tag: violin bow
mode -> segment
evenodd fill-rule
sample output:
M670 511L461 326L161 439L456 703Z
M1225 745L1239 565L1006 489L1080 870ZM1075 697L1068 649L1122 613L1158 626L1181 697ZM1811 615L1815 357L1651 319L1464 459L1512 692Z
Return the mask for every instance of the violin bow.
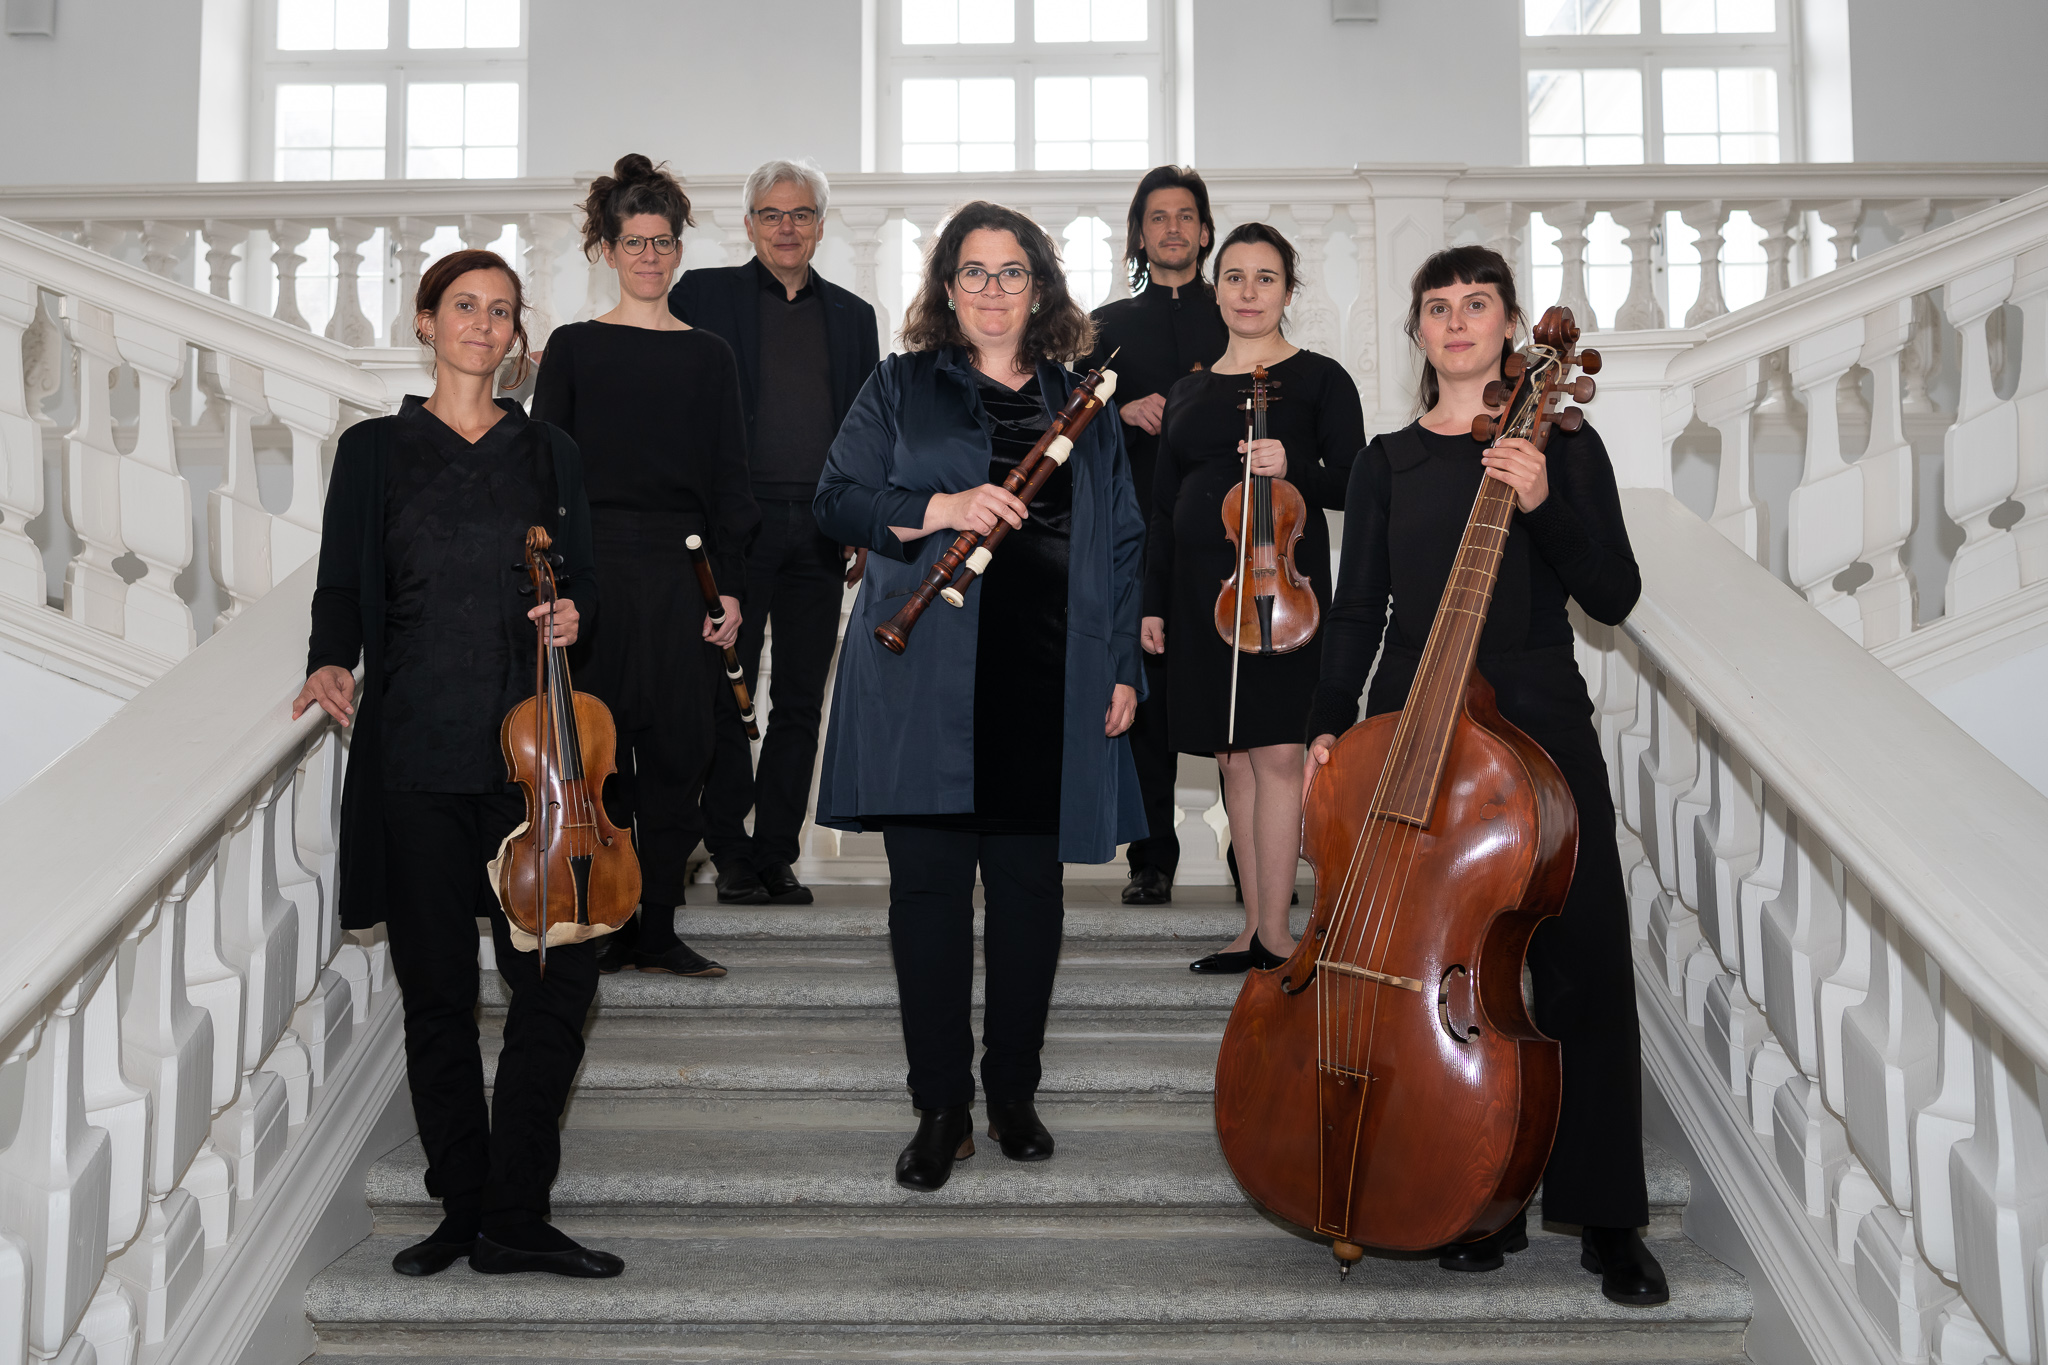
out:
M1233 600L1232 664L1226 742L1233 743L1236 712L1242 637L1242 599L1247 571L1249 539L1249 514L1251 506L1251 445L1255 431L1254 399L1248 396L1244 404L1247 418L1244 470L1241 483L1241 505L1235 590Z

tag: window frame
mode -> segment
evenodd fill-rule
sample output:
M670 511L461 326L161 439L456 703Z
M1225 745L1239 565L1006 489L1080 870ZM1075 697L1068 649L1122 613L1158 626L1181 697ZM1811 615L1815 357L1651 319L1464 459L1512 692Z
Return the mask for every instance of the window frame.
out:
M277 86L288 84L383 84L386 88L385 143L385 180L406 180L408 88L413 83L510 83L518 90L516 178L527 174L529 100L527 74L530 39L531 0L519 0L520 43L517 47L410 49L405 42L410 26L410 0L389 0L387 47L379 49L287 51L277 48L277 0L259 0L255 7L256 88L253 94L248 179L269 182L276 178Z
M1171 0L1148 0L1147 39L1143 42L1038 43L1033 33L1033 0L1015 0L1015 39L1007 44L906 45L902 41L902 0L878 0L876 34L876 167L884 173L902 173L902 81L906 78L956 79L1009 78L1015 83L1016 171L1036 171L1035 80L1040 77L1142 75L1148 79L1148 167L1170 160L1176 141L1172 27L1175 7ZM964 172L968 174L1006 175L1014 172Z
M1643 31L1637 34L1561 35L1521 35L1522 79L1520 90L1521 146L1524 165L1529 165L1528 77L1532 71L1632 68L1642 72L1645 165L1753 163L1666 163L1664 157L1663 72L1669 68L1767 68L1777 73L1779 162L1788 163L1803 160L1797 29L1799 0L1775 0L1776 29L1769 33L1664 34L1661 29L1661 0L1640 0ZM1518 33L1526 26L1525 5L1517 0L1514 12Z

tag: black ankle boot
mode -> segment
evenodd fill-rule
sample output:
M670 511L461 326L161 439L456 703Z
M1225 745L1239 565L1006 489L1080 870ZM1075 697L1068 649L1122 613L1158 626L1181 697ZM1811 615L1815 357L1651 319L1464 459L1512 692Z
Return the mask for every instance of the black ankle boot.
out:
M997 1141L1004 1155L1013 1161L1030 1162L1048 1160L1054 1153L1054 1140L1037 1115L1032 1099L1003 1103L991 1099L986 1102L989 1120L988 1136Z
M1495 1233L1473 1241L1450 1244L1440 1249L1438 1260L1440 1268L1453 1271L1482 1272L1500 1269L1504 1264L1506 1254L1525 1250L1528 1246L1526 1209L1516 1214L1508 1223Z
M1612 1302L1629 1306L1654 1306L1668 1302L1670 1296L1666 1274L1635 1228L1604 1228L1587 1226L1582 1231L1582 1268L1602 1276L1602 1294Z
M922 1111L918 1129L898 1157L895 1173L898 1183L910 1189L928 1192L942 1188L950 1177L955 1162L974 1155L971 1104L962 1104L939 1109Z

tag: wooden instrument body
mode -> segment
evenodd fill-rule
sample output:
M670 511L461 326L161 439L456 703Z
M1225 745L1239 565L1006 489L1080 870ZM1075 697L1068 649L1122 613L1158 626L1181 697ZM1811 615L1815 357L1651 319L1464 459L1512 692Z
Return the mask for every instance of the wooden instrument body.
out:
M1241 575L1250 580L1250 592L1240 592L1238 572L1223 580L1214 608L1214 624L1220 636L1246 654L1282 654L1300 649L1312 639L1320 625L1320 608L1309 579L1296 568L1295 549L1303 535L1309 510L1297 487L1282 478L1254 475L1250 543L1239 547L1239 528L1247 523L1244 502L1247 490L1243 481L1226 492L1220 514L1226 533L1243 566ZM1270 533L1259 528L1262 519L1270 526ZM1256 506L1263 497L1270 508Z
M1573 875L1578 837L1576 806L1562 775L1541 747L1498 715L1491 687L1471 672L1427 827L1371 813L1401 714L1373 717L1347 731L1311 785L1304 808L1304 850L1318 871L1315 912L1293 958L1279 968L1249 973L1228 1025L1218 1063L1215 1103L1219 1137L1232 1171L1253 1199L1285 1219L1340 1241L1395 1250L1423 1250L1490 1234L1525 1205L1542 1175L1554 1136L1560 1097L1560 1047L1539 1032L1523 1001L1522 972L1528 942L1543 918L1558 912ZM1377 875L1386 886L1368 898L1385 911L1361 934L1355 908L1348 928L1337 902ZM1332 969L1346 961L1411 985L1385 984ZM1354 952L1325 947L1332 935L1360 939Z
M525 698L509 711L501 725L501 745L509 778L523 789L529 815L524 827L509 840L499 863L499 898L514 926L539 938L542 879L540 849L547 849L545 924L589 924L615 928L633 914L641 893L641 872L630 838L610 822L601 798L604 781L615 772L616 733L614 718L603 702L590 694L573 692L574 735L579 742L580 771L565 775L565 763L541 763L536 698Z

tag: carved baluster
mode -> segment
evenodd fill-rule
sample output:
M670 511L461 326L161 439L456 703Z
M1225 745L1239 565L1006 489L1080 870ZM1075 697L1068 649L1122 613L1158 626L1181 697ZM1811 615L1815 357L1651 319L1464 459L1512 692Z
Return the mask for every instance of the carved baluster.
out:
M420 218L400 217L389 235L398 275L397 302L387 337L391 346L405 346L416 342L414 326L415 314L414 307L426 256L424 244L437 230L432 222Z
M1373 209L1371 201L1359 201L1347 205L1358 284L1347 319L1347 334L1349 338L1349 369L1362 397L1367 399L1369 413L1377 404L1377 384L1378 354L1377 263Z
M273 858L279 871L279 893L294 905L298 920L298 959L294 974L302 998L291 1019L291 1031L305 1048L310 1085L324 1086L330 1066L346 1052L353 1033L353 1002L349 981L328 966L335 949L335 915L309 860L319 863L319 850L306 848L301 839L304 806L324 807L317 771L310 776L302 766L289 775L278 799L283 808L273 822ZM317 742L306 758L309 764L320 764L321 747Z
M32 412L26 376L25 342L41 313L40 294L35 284L25 277L0 268L0 599L41 609L47 601L46 573L39 546L26 534L26 525L43 512L43 458L41 430Z
M64 299L68 330L77 361L77 418L64 440L65 515L81 546L67 566L64 589L64 614L110 636L123 636L127 585L113 565L127 550L121 535L121 456L115 442L109 389L122 362L109 310L74 296Z
M1761 244L1766 258L1766 298L1790 287L1790 260L1801 215L1788 200L1777 200L1749 207L1750 217L1765 233ZM1793 394L1788 354L1779 350L1763 357L1762 366L1765 394L1758 408L1759 415L1769 418L1790 421L1797 407Z
M270 413L290 432L292 489L289 505L270 522L270 548L272 581L283 579L317 553L325 494L322 455L325 442L337 431L340 417L340 401L329 391L271 370L262 375L264 398Z
M1911 1147L1915 1222L1922 1256L1947 1280L1956 1280L1958 1264L1956 1206L1950 1178L1952 1150L1972 1134L1976 1120L1975 1012L1966 995L1950 983L1931 956L1916 950L1912 966L1922 977L1935 1008L1939 1039L1935 1096L1913 1116Z
M1838 269L1851 263L1857 246L1857 232L1863 216L1863 200L1849 199L1820 208L1817 212L1820 221L1833 231L1834 268Z
M1758 1049L1768 1030L1761 1015L1748 1000L1737 975L1731 972L1715 978L1707 987L1704 1012L1704 1045L1718 1078L1740 1105L1748 1105L1750 1057Z
M1700 419L1715 427L1721 438L1717 489L1711 524L1746 553L1762 561L1767 553L1766 508L1758 502L1753 491L1753 418L1763 397L1760 361L1752 359L1695 384L1695 401Z
M1222 808L1220 775L1213 761L1193 756L1182 756L1177 767L1174 794L1176 809L1176 832L1182 851L1179 878L1187 884L1229 884L1229 872L1225 856L1227 841L1227 818L1220 822L1211 817Z
M1762 942L1762 921L1765 905L1778 896L1784 884L1789 860L1794 856L1790 826L1792 817L1781 796L1767 786L1762 787L1759 815L1758 854L1755 866L1738 884L1736 899L1741 960L1739 969L1744 990L1752 1000L1769 1012L1772 1004L1767 998L1767 983Z
M1638 658L1633 644L1615 627L1598 626L1592 631L1603 643L1600 685L1594 697L1601 750L1609 770L1610 796L1619 811L1625 803L1620 762L1621 735L1632 727L1636 716L1638 691Z
M589 320L610 311L618 302L618 279L615 271L605 264L601 251L592 255L587 264L585 298L576 320Z
M238 260L238 254L247 248L249 230L243 225L208 219L202 224L201 235L207 248L205 257L208 269L209 293L225 301L232 301L232 271Z
M887 208L865 208L843 207L836 211L849 236L853 257L853 291L874 309L879 335L879 351L885 355L893 351L891 317L880 296L878 281L878 260L882 231L890 216Z
M146 569L142 577L127 587L124 638L169 660L185 657L197 644L192 609L177 592L176 581L191 561L193 528L189 485L178 470L170 395L186 369L187 347L179 333L121 314L113 318L113 330L120 354L138 377L139 412L134 445L118 469L121 540Z
M1330 221L1334 217L1335 205L1324 203L1296 203L1290 207L1297 230L1302 284L1292 309L1296 324L1296 344L1333 357L1342 351L1337 307L1326 286L1324 265Z
M1696 327L1727 312L1721 276L1720 256L1723 244L1722 228L1726 218L1726 208L1721 200L1708 200L1684 206L1679 211L1681 220L1699 234L1694 245L1700 258L1700 278L1699 291L1684 320L1685 327Z
M1919 967L1923 953L1880 902L1869 902L1867 995L1843 1015L1841 1023L1842 1110L1857 1154L1888 1200L1903 1211L1914 1210L1915 1195L1911 1159L1911 1126L1915 1112L1935 1097L1938 1032L1926 981Z
M2041 1069L1981 1013L1975 1019L1974 1099L1975 1121L1972 1135L1957 1144L1948 1168L1955 1205L1957 1276L1963 1296L2005 1355L2015 1362L2039 1361L2043 1352L2031 1303L2037 1258L2048 1243L2048 1129L2044 1124Z
M323 334L345 346L364 347L374 345L375 326L361 310L360 295L361 268L365 260L360 249L376 232L375 224L343 217L326 225L335 247L336 287L335 307Z
M1637 830L1647 857L1665 894L1676 896L1679 884L1679 869L1677 809L1679 801L1693 791L1699 778L1694 708L1667 675L1659 674L1649 697L1650 736L1635 768L1637 807L1631 826Z
M1757 868L1761 822L1759 784L1748 765L1725 735L1714 735L1712 801L1695 824L1692 836L1700 869L1698 911L1704 936L1711 943L1723 968L1734 971L1741 965L1740 886Z
M1653 234L1661 219L1657 205L1646 200L1624 204L1609 210L1615 222L1626 230L1631 263L1630 288L1618 312L1615 325L1618 330L1658 329L1665 325L1664 311L1656 296L1653 278Z
M1974 611L2019 590L2018 561L2012 537L1990 523L1992 514L2011 498L2019 477L2017 406L1999 398L1995 390L1985 326L1987 315L2002 306L2013 290L2016 262L2009 259L1978 269L1950 283L1945 292L1947 318L1962 340L1956 423L1946 433L1943 458L1944 507L1966 537L1952 560L1945 596L1945 612L1952 617Z
M1712 809L1715 778L1713 730L1706 718L1691 709L1692 758L1691 765L1693 776L1691 786L1676 797L1673 805L1671 829L1673 856L1677 866L1676 896L1685 906L1697 913L1701 905L1702 850L1696 835L1700 820Z
M536 213L527 215L521 222L523 280L531 310L528 323L529 340L534 349L542 351L555 326L555 275L557 258L574 227L568 215Z
M1939 369L1941 347L1936 314L1931 298L1923 293L1914 299L1914 324L1912 342L1904 354L1904 411L1916 414L1936 411L1927 391L1928 378ZM1897 241L1902 243L1922 234L1933 213L1933 201L1924 198L1894 204L1886 208L1884 216Z
M1862 624L1861 643L1871 648L1911 634L1916 607L1914 584L1901 559L1901 551L1914 522L1914 463L1912 446L1904 425L1902 352L1912 336L1914 304L1900 298L1865 316L1865 342L1859 361L1874 376L1870 434L1866 450L1856 465L1864 478L1862 560L1872 568L1872 577L1855 591Z
M199 380L224 436L224 479L209 494L209 536L212 573L230 600L216 622L217 628L270 588L275 579L271 560L271 514L263 507L259 492L253 430L254 421L266 410L263 370L250 362L208 350L199 351Z
M736 205L732 207L714 210L710 215L720 235L719 242L724 252L724 264L730 267L744 265L754 254L754 248L746 233L749 205Z
M1630 723L1615 737L1620 793L1615 810L1622 825L1642 840L1645 811L1634 787L1639 778L1639 767L1654 738L1659 684L1662 680L1662 674L1649 662L1639 660L1639 668L1635 676L1636 700Z
M298 925L296 907L279 892L275 859L274 806L284 784L291 780L288 772L282 782L265 782L229 820L222 858L221 895L221 946L229 961L244 969L247 992L246 1024L240 1041L240 1065L245 1074L260 1065L279 1039L299 992L295 989Z
M96 1365L134 1365L141 1345L137 1307L127 1286L115 1277L103 1277L82 1318L73 1343L90 1343Z
M121 1021L121 975L110 958L89 985L81 1015L83 1093L85 1121L106 1131L110 1140L110 1192L106 1232L109 1251L123 1249L140 1233L146 1208L151 1106L148 1091L133 1084L124 1073ZM127 939L131 945L140 928Z
M1558 303L1571 311L1576 323L1583 332L1598 330L1597 319L1589 298L1585 273L1586 229L1594 215L1584 200L1545 206L1542 211L1547 222L1561 231L1557 245L1562 257L1562 280Z
M1958 1299L1948 1304L1938 1315L1928 1357L1932 1365L2000 1365L2001 1352L1964 1300Z
M1838 1181L1848 1157L1846 1134L1840 1123L1823 1105L1820 1082L1802 1071L1783 1077L1772 1097L1770 1133L1778 1168L1810 1218L1828 1217L1830 1187Z
M272 260L276 270L276 302L273 317L277 320L304 330L311 329L300 309L297 294L297 273L306 260L298 251L312 233L312 225L279 219L265 225L273 243Z
M1956 1291L1931 1270L1915 1248L1914 1218L1891 1205L1879 1205L1857 1228L1854 1250L1855 1271L1860 1303L1872 1314L1901 1361L1926 1361L1940 1312L1957 1300Z
M496 241L503 235L506 223L503 219L490 215L470 214L461 216L456 225L459 236L465 248L473 250L491 249Z
M2013 497L2025 506L2025 513L2011 529L2022 584L2048 580L2048 247L2036 247L2018 256L2010 302L2021 312L2021 361L2012 405L2016 414L2017 445L2020 465Z
M1126 211L1113 206L1109 215L1103 215L1093 207L1086 211L1103 222L1105 230L1103 234L1110 264L1108 287L1102 302L1107 303L1130 297L1130 275L1124 254L1128 230Z
M1882 1196L1858 1160L1851 1153L1842 1164L1831 1183L1828 1200L1836 1259L1846 1267L1855 1265L1855 1246L1863 1221L1884 1205Z
M163 278L175 278L179 262L183 259L192 239L192 228L155 220L144 220L141 231L141 265L149 272Z
M1840 866L1808 822L1788 813L1783 872L1778 895L1761 905L1761 940L1765 994L1761 1002L1774 1030L1801 1072L1816 1077L1822 1068L1817 1009L1821 974L1839 962L1843 951L1844 915Z
M1842 458L1838 400L1841 379L1860 356L1864 345L1863 319L1855 318L1794 342L1790 350L1790 371L1794 384L1804 393L1808 417L1804 471L1799 485L1791 493L1787 516L1789 582L1824 616L1862 643L1862 615L1855 598L1835 587L1835 579L1860 557L1864 543L1864 472L1860 462L1852 466Z

